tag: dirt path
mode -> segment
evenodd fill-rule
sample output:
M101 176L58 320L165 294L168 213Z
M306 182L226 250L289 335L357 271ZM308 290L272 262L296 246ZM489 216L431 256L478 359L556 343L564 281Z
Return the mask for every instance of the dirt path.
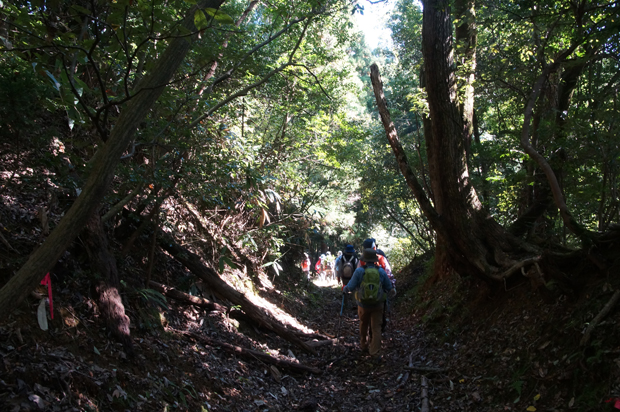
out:
M135 309L131 310L136 358L129 359L120 346L112 341L105 330L95 327L93 306L87 297L66 290L54 295L60 311L71 306L73 323L60 316L53 321L47 333L40 330L32 313L23 313L0 328L0 351L3 356L3 368L0 372L0 410L22 411L37 410L72 411L100 410L111 411L151 411L156 410L249 412L254 411L419 411L422 404L421 374L404 369L410 358L415 365L436 368L449 363L452 347L425 341L423 334L410 317L401 311L398 300L383 339L383 357L379 360L361 354L359 347L357 312L349 298L340 317L342 294L336 283L316 282L304 298L292 294L286 303L296 302L289 312L296 313L299 322L323 334L334 336L340 324L339 344L317 347L317 355L298 353L279 337L254 325L236 321L223 314L171 302L164 315L165 329L136 320L139 316ZM476 381L457 382L453 371L448 374L429 373L429 399L439 411L476 411L495 410L476 407ZM200 334L209 338L288 359L296 358L300 363L321 369L321 374L298 373L272 367L256 359L250 359L231 354L218 347L188 338L186 332Z
M382 344L382 356L380 360L361 354L359 346L359 323L352 295L346 297L341 321L338 345L319 348L320 360L315 360L317 365L323 364L324 374L317 377L308 377L297 386L300 391L299 410L372 411L418 411L425 402L431 409L445 411L494 411L497 406L481 405L482 399L476 377L461 376L458 371L448 369L452 361L451 356L459 345L456 341L454 345L429 342L411 315L403 312L403 307L397 298L389 315L390 321L383 335ZM321 316L309 325L326 334L335 335L337 330L342 301L339 287L328 282L316 282L317 291L322 297L323 306ZM419 369L415 370L405 369L410 364ZM422 382L426 380L427 390L423 391ZM423 392L427 393L426 402L422 396Z
M421 341L412 325L406 322L396 309L392 311L390 321L383 336L382 357L378 359L362 354L359 347L359 324L356 307L352 295L346 295L341 318L342 296L339 287L328 282L316 282L317 290L322 296L323 305L321 316L311 326L326 334L335 335L339 329L339 344L320 348L320 357L326 365L322 376L308 379L315 380L314 390L303 393L308 410L313 410L372 411L382 410L389 411L418 410L420 403L419 377L413 372L409 373L403 367L408 364L409 356L414 352L419 354ZM425 355L418 355L416 362L423 360Z

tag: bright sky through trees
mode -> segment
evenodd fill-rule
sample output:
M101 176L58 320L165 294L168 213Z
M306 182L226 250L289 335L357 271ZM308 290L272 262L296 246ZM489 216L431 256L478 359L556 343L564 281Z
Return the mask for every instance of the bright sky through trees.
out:
M358 12L354 16L360 30L365 34L366 42L372 51L378 46L392 48L391 32L386 26L387 21L390 12L394 6L395 1L391 0L373 4L369 2L364 2L360 4L364 6L363 15Z

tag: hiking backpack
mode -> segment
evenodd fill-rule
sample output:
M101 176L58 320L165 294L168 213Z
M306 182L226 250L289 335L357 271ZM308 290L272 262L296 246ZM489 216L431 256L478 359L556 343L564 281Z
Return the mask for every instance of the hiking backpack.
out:
M351 259L347 260L345 255L344 254L341 258L341 260L342 266L340 271L342 279L351 279L356 268L357 264L355 255L351 255Z
M373 305L381 303L387 298L381 286L379 268L372 266L364 268L365 270L362 281L356 295L358 301L363 304L369 305Z

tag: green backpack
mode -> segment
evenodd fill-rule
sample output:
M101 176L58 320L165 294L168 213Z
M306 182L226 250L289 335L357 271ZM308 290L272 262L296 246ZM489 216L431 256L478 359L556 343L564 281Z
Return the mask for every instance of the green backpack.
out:
M378 268L374 267L365 268L365 270L362 281L358 290L356 293L356 297L359 302L366 305L374 305L385 301L386 296L381 286L380 275Z

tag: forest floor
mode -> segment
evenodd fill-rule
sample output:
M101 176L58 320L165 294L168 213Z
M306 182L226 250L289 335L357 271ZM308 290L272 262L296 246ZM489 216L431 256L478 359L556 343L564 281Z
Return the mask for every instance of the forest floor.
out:
M276 335L218 312L212 312L168 300L168 310L152 311L160 316L147 316L149 305L137 304L139 295L126 296L136 354L130 358L100 325L95 305L82 285L72 284L70 278L54 294L55 317L45 332L37 324L38 299L33 298L0 326L0 411L360 411L419 411L427 400L431 411L591 411L614 410L619 379L620 348L616 334L612 337L616 345L586 354L577 345L583 325L578 317L581 306L563 299L551 305L533 297L528 283L515 286L512 290L491 296L485 288L457 280L416 291L425 271L425 262L418 259L397 276L398 292L383 339L381 359L360 353L357 312L348 300L340 317L342 293L336 283L314 281L304 288L289 281L290 289L263 286L257 290L275 316L288 314L302 326L327 337L338 337L338 344L318 346L316 355L303 353ZM319 369L320 373L301 373L228 353L220 347L195 341L184 332L192 331L215 340L252 349ZM616 310L608 317L609 324L617 323L620 317ZM595 315L584 311L584 319Z

